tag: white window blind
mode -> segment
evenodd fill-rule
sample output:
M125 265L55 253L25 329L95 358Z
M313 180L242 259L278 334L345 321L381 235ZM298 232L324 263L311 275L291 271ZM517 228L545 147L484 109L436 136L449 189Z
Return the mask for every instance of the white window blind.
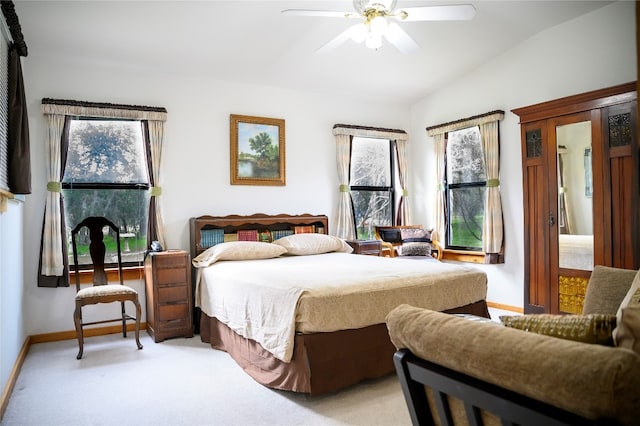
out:
M0 119L0 189L9 191L8 174L8 71L9 49L9 41L5 27L2 32L0 30Z

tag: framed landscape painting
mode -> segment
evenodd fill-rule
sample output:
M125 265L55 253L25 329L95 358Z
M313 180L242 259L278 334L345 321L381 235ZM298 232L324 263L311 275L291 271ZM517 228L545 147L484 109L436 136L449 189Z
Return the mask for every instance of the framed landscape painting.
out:
M231 156L230 160L231 180L231 185L285 186L285 121L281 119L237 115L231 114L230 119L230 130Z

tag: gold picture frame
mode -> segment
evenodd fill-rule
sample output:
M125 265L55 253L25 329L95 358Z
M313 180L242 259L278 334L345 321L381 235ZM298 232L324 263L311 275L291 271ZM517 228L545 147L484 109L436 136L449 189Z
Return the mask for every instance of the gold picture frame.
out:
M285 171L285 119L280 119L230 114L230 161L231 185L283 186L286 184Z

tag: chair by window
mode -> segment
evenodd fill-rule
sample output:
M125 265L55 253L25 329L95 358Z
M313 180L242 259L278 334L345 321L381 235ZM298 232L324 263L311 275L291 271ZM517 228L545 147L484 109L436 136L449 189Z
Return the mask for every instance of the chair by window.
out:
M79 347L77 359L81 359L83 354L84 337L83 332L84 327L90 325L113 322L122 322L122 329L123 337L126 337L126 322L130 320L135 321L135 337L138 350L143 348L139 338L141 307L136 290L123 284L122 260L119 229L114 223L103 217L88 217L79 223L71 232L74 264L76 281L76 290L74 320ZM93 269L92 286L82 289L80 287L80 268L78 260L78 234L82 228L88 228L89 252ZM82 318L82 306L104 303L112 303L121 302L121 316L117 318L90 322L84 322ZM116 254L119 284L109 284L105 268L106 260L106 249L103 230L106 226L115 233ZM125 301L130 301L136 306L136 316L128 315L125 311Z

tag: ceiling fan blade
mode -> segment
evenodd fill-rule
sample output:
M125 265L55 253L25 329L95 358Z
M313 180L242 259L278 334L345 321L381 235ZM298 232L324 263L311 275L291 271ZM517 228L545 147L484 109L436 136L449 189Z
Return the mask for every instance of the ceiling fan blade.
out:
M350 27L331 40L316 51L318 53L326 53L334 49L348 40L352 38L359 33L363 31L361 27L365 24L357 24Z
M457 20L471 20L475 15L476 11L474 6L470 4L462 4L460 5L430 6L404 8L394 11L394 14L398 15L396 19L403 21L434 21Z
M385 38L399 50L403 53L408 54L415 52L419 50L419 45L396 23L393 22L388 25L387 30L385 33Z
M353 12L338 11L320 10L291 9L281 10L282 14L297 16L327 17L346 18L355 18L361 16Z

